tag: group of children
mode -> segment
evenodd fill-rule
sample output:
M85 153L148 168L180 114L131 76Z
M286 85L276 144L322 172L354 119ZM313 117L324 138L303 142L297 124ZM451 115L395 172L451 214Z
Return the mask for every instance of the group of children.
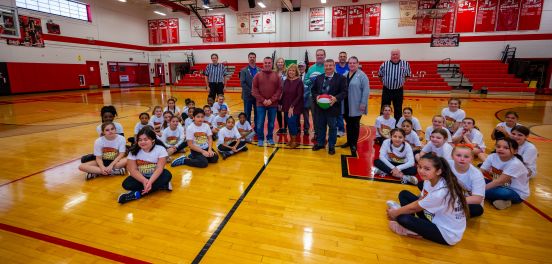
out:
M420 123L412 114L412 109L408 107L403 110L403 117L396 123L390 106L386 105L382 107L382 115L376 119L377 138L376 143L381 144L379 157L374 162L374 173L399 178L402 182L417 185L422 193L418 196L408 191L402 191L398 196L400 203L388 201L387 213L391 230L400 235L420 237L446 245L453 245L460 241L465 230L467 218L483 215L483 203L486 198L494 207L500 210L505 209L528 198L529 194L529 179L537 175L536 162L538 153L536 147L526 139L531 131L518 123L518 113L511 111L506 113L504 122L498 124L490 136L495 142L495 150L487 154L483 135L476 126L476 122L473 118L467 117L465 111L460 108L461 103L459 99L453 98L448 101L448 107L443 109L440 114L433 117L431 126L427 128L424 136ZM479 168L473 165L474 158L480 159ZM424 181L419 183L417 175ZM425 137L426 143L421 142Z
M154 106L151 117L147 112L139 114L139 119L134 128L134 136L128 139L130 146L126 144L123 128L119 123L114 121L117 112L114 106L104 106L101 110L102 123L97 127L99 137L94 144L94 153L82 157L79 169L86 173L87 180L103 175L125 175L127 168L130 175L123 181L123 186L128 192L120 195L118 199L119 204L138 199L142 196L158 190L172 190L170 172L164 168L165 164L171 162L171 155L177 153L184 153L187 146L190 150L190 154L180 156L170 163L172 167L183 165L194 167L205 168L210 163L218 162L219 152L223 159L240 152L247 151L246 142L251 140L255 134L244 113L239 113L237 122L229 113L229 107L224 101L224 95L219 95L216 104L212 99L202 108L196 108L193 100L187 98L182 111L177 107L175 98L168 99L165 109L160 106ZM217 151L212 150L212 141L216 141Z

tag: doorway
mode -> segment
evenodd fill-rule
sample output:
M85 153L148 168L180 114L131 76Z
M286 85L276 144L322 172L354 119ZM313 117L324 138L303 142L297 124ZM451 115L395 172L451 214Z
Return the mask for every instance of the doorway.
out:
M87 72L86 73L86 80L89 88L91 88L95 89L101 86L100 66L98 61L86 61Z

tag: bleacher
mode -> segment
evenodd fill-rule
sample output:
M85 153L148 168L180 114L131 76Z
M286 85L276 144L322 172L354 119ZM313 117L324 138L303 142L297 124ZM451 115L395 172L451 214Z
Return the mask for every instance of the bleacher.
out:
M464 74L464 78L467 78L472 85L474 90L479 90L483 87L486 87L489 92L535 92L535 88L528 88L528 84L524 83L521 79L516 77L512 74L508 74L508 64L505 64L499 61L465 61L461 62L454 62L460 65L460 69Z

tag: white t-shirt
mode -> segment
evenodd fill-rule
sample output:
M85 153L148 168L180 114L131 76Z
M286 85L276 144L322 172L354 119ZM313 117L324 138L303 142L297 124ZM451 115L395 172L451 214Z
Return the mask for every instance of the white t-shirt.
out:
M528 177L528 171L524 164L517 158L515 157L505 162L502 161L496 153L494 153L489 155L482 165L481 169L489 172L493 179L497 179L501 174L505 174L512 177L510 185L509 183L504 186L508 186L517 193L524 200L528 198L530 194L529 184Z
M140 122L137 122L137 123L134 128L134 135L137 135L140 130L144 127L147 126L151 126L152 130L153 128L153 124L150 119L150 122L148 124L144 125Z
M191 118L187 118L184 122L184 127L186 127L186 128L191 124L193 123L193 119Z
M169 127L165 128L162 133L161 140L166 147L177 146L183 143L186 138L185 135L184 128L181 126L176 126L178 127L174 130L173 130Z
M414 117L411 117L410 121L411 120L413 124L413 130L417 131L421 131L422 129L422 127L418 119ZM398 128L402 128L402 123L404 122L405 118L403 117L401 117L397 123L396 126Z
M243 123L245 124L242 124L238 121L235 126L238 130L239 132L243 132L252 130L252 128L249 122L247 120Z
M449 130L453 129L454 124L458 122L462 122L466 115L464 110L460 109L454 112L450 111L448 107L442 109L441 115L445 118L445 127Z
M468 170L464 173L460 173L455 169L454 161L450 160L448 162L452 172L457 178L460 184L469 192L466 196L471 196L475 195L485 197L485 190L486 184L484 180L484 176L479 169L471 164ZM483 206L483 200L481 204Z
M126 150L126 141L124 137L120 135L116 135L118 136L113 140L109 140L103 136L95 140L94 147L94 156L101 156L103 160L114 160L120 153L124 153Z
M408 143L403 143L400 147L396 147L392 144L391 139L384 140L380 149L380 154L379 159L384 163L390 168L398 167L397 169L402 170L415 166L415 161L412 149ZM395 166L390 162L401 163L401 165Z
M199 126L198 126L194 123L193 123L188 127L186 129L186 139L188 140L192 140L193 142L192 144L201 148L202 149L206 150L210 148L208 141L208 137L212 136L212 132L209 126L210 125L208 125L204 123Z
M129 152L128 159L131 160L135 160L136 162L137 168L140 173L147 178L151 177L157 167L158 159L164 158L168 156L168 154L165 148L156 144L151 151L147 152L141 149L136 156Z
M405 136L405 140L412 146L415 147L419 147L421 146L421 142L417 133L413 131L410 132L412 133L410 133Z
M218 115L218 114L220 111L221 104L220 104L217 102L215 102L212 107L213 114ZM222 105L225 105L227 108L227 116L230 112L230 108L229 108L227 103L223 103Z
M173 113L173 115L177 113L181 113L180 110L180 108L176 106L175 105L175 109L173 110L169 110L168 107L165 107L163 111L165 112L167 111L171 111L169 112Z
M478 130L474 128L470 130L470 135L468 138L471 142L473 144L477 145L477 147L484 151L486 147L484 141L482 133ZM463 135L464 128L461 127L454 133L454 137L462 137L462 141L463 140L462 133Z
M124 133L123 128L121 124L117 122L113 122L114 126L115 125L117 135L118 134L122 134ZM102 124L99 124L96 129L97 132L99 136L102 136Z
M444 143L441 147L437 147L430 141L422 148L422 152L429 153L433 153L437 155L438 157L442 157L446 159L447 160L451 160L452 158L451 154L452 154L453 147L449 144L448 143Z
M449 202L450 196L445 180L442 177L433 187L428 180L424 181L419 204L424 210L424 215L433 223L437 226L445 241L450 245L454 245L460 241L466 228L466 218L460 201L458 200L454 202L455 206L451 207Z
M215 115L211 114L213 115L207 116L205 114L204 119L204 123L208 124L211 127L213 127L213 123L215 122Z
M229 117L229 115L227 115L223 117L217 115L214 119L213 123L213 127L218 127L220 129L226 126L226 121Z
M537 172L537 166L536 161L538 156L538 152L535 146L531 142L525 141L525 143L524 143L518 147L518 154L523 157L523 162L527 168L531 173L530 174L530 178L532 178L536 176Z
M158 117L154 115L153 115L150 120L150 124L151 123L153 127L162 125L164 121L164 120L163 116L159 117Z
M378 137L382 137L377 129L380 128L385 136L389 136L389 132L396 126L396 121L393 117L389 117L389 119L386 119L382 116L378 116L376 120L375 126L376 128L376 136Z
M509 134L511 134L511 129L512 131L513 127L508 127L506 123L507 122L502 122L496 125L498 126L495 127L499 127L500 126L504 128L508 133ZM518 125L522 125L520 123L516 123L516 127Z
M425 138L428 143L430 140L431 133L432 133L434 129L433 126L429 126L426 130L425 134ZM448 136L447 141L447 142L452 143L452 136L449 130L445 128L444 129L447 133Z
M218 146L225 143L224 142L228 143L227 144L233 141L237 140L241 138L241 135L236 127L235 127L231 130L230 131L227 127L223 127L218 133L217 147Z

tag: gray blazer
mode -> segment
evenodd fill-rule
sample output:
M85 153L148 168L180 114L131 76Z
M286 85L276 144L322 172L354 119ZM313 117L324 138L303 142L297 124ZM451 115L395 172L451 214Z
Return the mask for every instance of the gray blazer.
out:
M255 100L255 99L252 95L252 82L254 75L253 77L248 69L249 65L241 69L239 74L241 86L242 88L242 100L246 101L247 100ZM257 67L257 73L261 73L261 68Z
M369 94L370 90L369 85L369 80L366 74L362 70L358 69L353 77L350 81L348 85L348 98L349 116L353 117L362 115L367 113ZM362 113L360 110L360 105L366 105L365 109ZM349 75L345 75L346 77Z

